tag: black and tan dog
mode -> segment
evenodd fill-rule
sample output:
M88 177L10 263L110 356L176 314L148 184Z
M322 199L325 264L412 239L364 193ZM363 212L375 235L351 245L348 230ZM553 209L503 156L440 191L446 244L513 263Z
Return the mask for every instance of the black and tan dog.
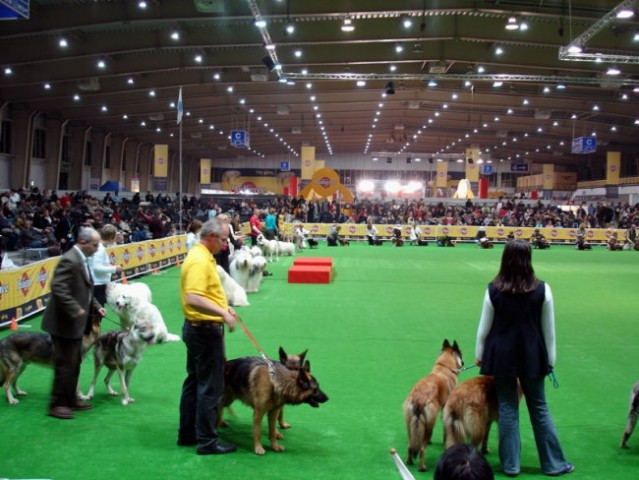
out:
M484 454L488 453L487 443L492 422L499 420L497 393L493 376L480 376L460 383L449 396L443 411L442 419L444 427L445 448L448 448L458 443L462 443L468 440Z
M314 248L318 248L319 243L318 242L318 241L313 238L308 238L307 241L309 248L313 249Z
M281 346L279 349L279 359L280 363L286 367L287 369L296 371L297 370L304 365L304 361L308 350L306 350L298 355L291 355L287 354L285 350ZM278 417L278 423L281 429L287 429L291 427L291 425L284 421L283 414L283 406ZM280 433L278 436L279 439L283 438Z
M13 396L12 389L16 396L26 396L27 392L20 389L17 382L29 363L34 363L53 367L53 345L50 335L46 333L30 332L20 332L9 335L0 341L0 382L3 386L8 403L12 405L18 404L19 400ZM100 334L100 321L96 318L92 323L91 330L83 336L83 356L88 350L96 341Z
M267 413L270 445L274 451L283 451L284 447L278 443L276 422L283 405L296 405L304 403L317 407L328 400L328 396L321 390L318 382L310 373L310 365L307 361L295 371L287 368L279 362L269 362L259 357L244 357L227 361L225 367L225 388L221 404L222 408L228 407L235 400L239 400L253 408L253 430L254 452L262 456L265 452L261 442L261 427L262 419Z
M419 470L425 472L427 468L424 461L426 446L431 440L433 430L438 413L444 406L450 394L456 386L459 370L463 365L462 354L456 341L451 345L448 340L444 340L441 351L430 374L423 378L414 386L403 405L404 416L409 440L407 464L413 465L414 457L419 453Z
M627 442L634 430L639 414L639 382L635 383L631 392L630 399L630 404L628 418L626 427L623 436L621 444L621 448L627 448Z

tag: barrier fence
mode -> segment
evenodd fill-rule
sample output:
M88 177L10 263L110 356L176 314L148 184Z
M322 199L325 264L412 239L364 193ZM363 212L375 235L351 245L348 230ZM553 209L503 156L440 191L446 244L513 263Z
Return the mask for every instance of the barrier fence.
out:
M446 235L464 241L470 241L474 240L479 230L479 226L419 225L420 237L427 240L434 240L438 237ZM529 239L536 228L531 227L486 227L486 236L495 241L505 241L511 231L516 238ZM539 228L540 232L546 237L549 242L562 242L571 243L576 241L577 228ZM613 229L586 229L586 237L588 242L602 243L607 242L612 233L616 232L620 240L624 239L625 230ZM366 240L366 224L339 224L340 228L339 235L349 238ZM401 225L375 224L379 238L390 240L393 236L394 228L400 228L404 238L408 238L410 231L410 225ZM309 237L324 238L327 234L332 224L318 223L305 223L303 228L310 232ZM287 234L293 234L293 223L289 223L282 226L282 231Z
M60 257L53 257L19 268L0 272L0 327L9 325L12 319L20 320L44 310L50 298L50 284L53 273ZM123 274L128 278L133 278L151 272L156 269L165 268L183 260L186 254L185 234L156 240L149 240L107 248L111 264L123 265ZM119 279L122 275L115 275L114 279Z

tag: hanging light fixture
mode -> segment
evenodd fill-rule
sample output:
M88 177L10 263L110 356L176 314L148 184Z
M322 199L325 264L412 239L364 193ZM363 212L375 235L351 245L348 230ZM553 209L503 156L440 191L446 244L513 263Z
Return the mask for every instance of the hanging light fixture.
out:
M347 17L348 18L345 18L341 27L341 30L345 32L350 32L354 31L355 27L351 19Z

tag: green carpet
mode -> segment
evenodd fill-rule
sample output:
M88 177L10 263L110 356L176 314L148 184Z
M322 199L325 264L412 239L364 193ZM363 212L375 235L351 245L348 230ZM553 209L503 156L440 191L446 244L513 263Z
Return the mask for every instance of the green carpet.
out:
M52 376L51 369L29 365L19 384L30 393L14 408L0 400L1 478L50 478L63 480L164 478L181 479L219 478L232 479L391 479L400 478L388 452L394 446L404 459L407 445L401 405L414 383L429 372L444 338L458 340L468 365L474 363L474 341L485 287L497 271L503 246L483 251L468 243L455 248L370 246L353 243L350 247L326 248L304 251L303 256L333 256L336 274L331 285L287 284L286 272L293 259L287 257L269 266L274 275L265 279L260 292L249 296L251 305L237 310L266 353L275 357L279 346L297 354L308 347L312 370L331 399L316 410L306 405L286 408L285 417L293 425L282 442L287 452L271 452L264 434L265 457L252 454L251 411L237 403L222 438L237 444L240 451L226 456L198 457L193 449L175 446L180 389L185 373L185 350L182 342L150 347L133 376L131 394L137 401L126 408L106 394L101 375L91 411L78 413L74 421L62 421L45 416ZM535 251L533 258L537 274L552 285L556 304L559 390L547 385L549 402L567 458L577 466L572 479L635 479L639 470L639 431L630 441L630 450L618 448L626 420L629 392L637 377L639 353L636 292L639 255L635 252L610 252L601 247L579 253L569 246L556 246L546 251ZM178 296L179 267L145 278L171 332L180 334L182 319ZM529 421L522 403L522 478L541 478ZM228 358L258 354L241 329L227 336ZM416 478L432 478L432 470L443 449L440 420L425 458L431 470L424 474L412 469ZM497 433L494 425L487 459L498 473ZM86 392L93 371L91 354L83 363L82 384ZM478 374L475 368L460 375L462 380ZM26 322L39 330L40 318Z

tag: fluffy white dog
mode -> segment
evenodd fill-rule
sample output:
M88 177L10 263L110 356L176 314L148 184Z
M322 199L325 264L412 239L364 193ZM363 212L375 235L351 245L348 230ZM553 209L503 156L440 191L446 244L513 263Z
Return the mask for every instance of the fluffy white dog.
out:
M296 247L294 243L290 242L278 241L278 251L280 256L294 256L296 252Z
M248 283L249 273L251 266L252 256L250 252L242 248L243 249L238 250L230 264L230 275L237 283L242 288L246 291Z
M273 262L274 258L277 262L278 258L278 240L268 240L261 234L257 236L257 241L263 253L263 256L267 258L269 262Z
M250 252L253 257L262 256L263 256L263 254L261 248L257 246L253 246L250 248Z
M134 324L149 322L153 329L153 340L149 343L163 343L175 341L180 341L180 336L169 333L160 311L156 306L151 303L151 293L149 287L145 284L141 283L121 284L112 283L107 288L107 304L119 315L121 324L123 328L129 328Z
M247 306L249 304L245 290L220 266L218 264L217 269L221 282L227 298L228 304L232 306Z
M246 293L253 293L258 292L263 278L263 272L265 269L267 264L267 260L262 256L257 256L252 258L248 277L248 281L246 289Z

